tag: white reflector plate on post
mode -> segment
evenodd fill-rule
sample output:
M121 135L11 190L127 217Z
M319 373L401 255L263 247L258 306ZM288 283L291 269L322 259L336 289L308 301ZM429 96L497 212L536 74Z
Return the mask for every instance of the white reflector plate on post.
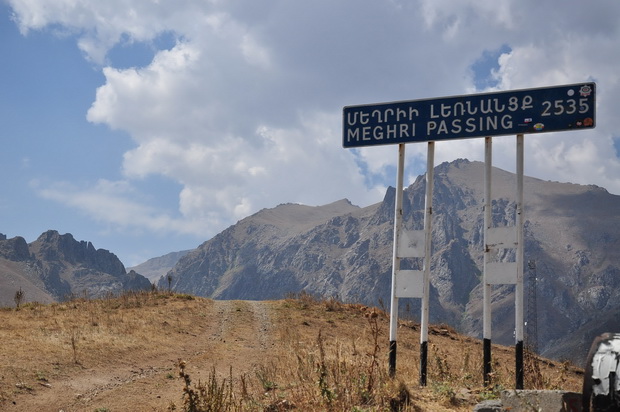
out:
M517 245L517 232L516 227L499 227L489 228L487 231L487 239L486 243L488 248L493 249L500 249L515 248Z
M402 230L398 247L398 258L419 258L424 257L425 245L425 234L424 230Z
M398 298L422 298L423 294L423 271L419 270L399 270L396 274L396 284L395 293Z
M491 262L486 264L485 273L486 280L487 284L517 284L517 262Z

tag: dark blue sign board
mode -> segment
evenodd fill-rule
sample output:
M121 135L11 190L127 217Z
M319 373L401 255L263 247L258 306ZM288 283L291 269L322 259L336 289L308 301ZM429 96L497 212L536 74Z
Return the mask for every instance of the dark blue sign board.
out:
M343 147L348 148L377 145L435 141L515 134L539 133L572 130L590 129L595 127L596 86L593 82L559 86L417 100L364 105L348 106L343 108Z

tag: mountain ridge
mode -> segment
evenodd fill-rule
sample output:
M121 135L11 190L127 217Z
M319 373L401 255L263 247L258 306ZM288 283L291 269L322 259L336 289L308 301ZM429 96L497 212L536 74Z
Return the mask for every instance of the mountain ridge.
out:
M362 208L355 207L333 208L312 226L312 219L306 224L291 224L278 213L285 209L289 215L315 210L308 206L289 205L263 210L238 222L184 256L169 273L175 290L218 299L275 299L300 291L370 304L389 303L391 276L394 204L395 188L389 187L382 202ZM612 311L620 308L620 254L618 250L620 229L620 198L597 186L552 182L526 176L524 180L525 202L525 259L537 262L538 276L538 324L552 326L539 329L539 345L543 351L550 350L553 343L601 317L599 311ZM484 163L461 159L436 166L433 208L433 256L431 266L431 322L444 322L469 335L479 337L481 333L481 286L483 238ZM492 216L494 226L514 225L516 213L516 179L515 174L493 167ZM506 344L512 343L514 326L513 286L496 286L493 291L493 340ZM425 187L424 176L419 176L403 193L403 224L406 229L422 229ZM401 269L421 269L419 259L403 259ZM514 250L505 250L493 257L500 261L514 261ZM414 299L402 302L414 316L419 312L419 301Z
M150 282L144 277L134 271L127 272L124 266L117 256L105 249L96 249L91 242L75 240L71 234L60 235L56 230L47 230L34 241L29 244L20 236L8 239L3 235L0 239L0 270L3 275L0 279L1 283L0 304L7 306L12 303L15 291L21 288L27 301L37 301L41 303L49 303L53 301L61 301L71 296L82 295L95 298L130 290L150 289Z
M190 249L177 252L171 252L159 257L152 258L135 266L127 268L127 270L133 270L136 272L141 274L153 283L157 283L160 279L166 275L169 270L173 268L180 258L190 252Z
M151 260L151 267L139 265L128 271L113 253L51 230L29 244L20 236L9 239L0 233L1 305L12 305L14 294L20 287L26 290L26 300L46 303L81 294L96 297L129 289L151 287L149 280L137 273L143 270L162 288L217 299L270 300L301 292L385 307L390 295L395 188L387 187L383 201L364 207L355 206L345 198L319 207L288 203L261 210L237 222L193 250L172 253ZM542 326L537 337L542 354L580 362L592 337L604 328L620 329L616 314L620 306L620 198L597 186L552 182L525 176L525 223L524 227L525 259L536 263L538 303L537 323ZM461 159L436 165L433 212L433 256L431 262L431 322L450 324L461 332L477 338L481 336L481 289L483 237L484 163ZM493 167L492 221L494 226L514 225L516 214L516 176L509 172ZM493 290L493 342L513 344L514 316L513 286L496 286ZM425 180L423 174L403 191L403 224L406 229L422 229L424 212ZM401 299L401 314L415 319L419 313L419 299ZM421 269L420 259L402 259L401 269ZM500 261L514 261L514 250L505 250L493 257ZM531 286L526 278L526 297Z

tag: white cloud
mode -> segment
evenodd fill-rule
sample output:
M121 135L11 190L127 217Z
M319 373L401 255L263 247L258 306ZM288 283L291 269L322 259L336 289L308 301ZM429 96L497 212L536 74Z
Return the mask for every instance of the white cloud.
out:
M206 224L198 224L181 219L176 219L168 214L158 211L156 207L148 206L144 200L129 200L137 194L130 183L126 181L109 181L101 178L94 186L86 188L77 186L67 182L60 182L50 185L43 186L41 182L34 181L30 184L41 197L59 202L76 209L101 222L118 228L132 230L146 230L154 232L166 232L172 230L180 233L193 234Z
M503 90L596 80L599 87L598 127L593 131L569 133L526 139L527 172L541 178L600 184L620 194L620 167L610 140L620 132L614 122L614 108L620 104L620 84L618 72L620 32L617 27L620 5L616 0L593 2L570 0L564 6L536 1L455 0L311 1L230 2L187 0L134 1L40 0L9 0L22 32L60 26L75 35L79 46L90 60L102 64L105 78L87 115L89 121L128 132L137 146L124 154L123 173L129 184L152 175L163 175L181 185L177 218L144 206L132 191L102 190L99 195L91 190L49 188L41 194L90 212L98 219L124 225L141 225L149 230L196 231L212 233L258 209L284 202L320 204L346 197L363 206L380 200L396 160L396 146L375 147L354 151L341 148L340 113L344 105L455 95L475 91L470 66L486 52L507 45L511 51L498 59L499 69L489 73ZM150 42L163 32L173 32L178 42L169 50L158 51L150 65L125 70L106 63L106 53L120 41ZM436 163L457 158L484 159L483 139L437 143ZM425 171L426 144L407 145L408 175ZM496 165L513 171L513 138L496 139ZM105 203L113 213L96 207Z

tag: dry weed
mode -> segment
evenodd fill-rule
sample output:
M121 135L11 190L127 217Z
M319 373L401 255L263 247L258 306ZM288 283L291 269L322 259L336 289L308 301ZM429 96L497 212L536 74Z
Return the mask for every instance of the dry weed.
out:
M198 382L194 385L185 366L179 366L182 385L169 378L165 381L178 396L168 409L190 411L214 410L273 411L297 410L320 411L467 411L479 400L498 396L500 390L514 386L514 349L494 345L492 385L485 387L482 382L482 347L477 340L461 336L445 325L433 327L429 338L428 387L419 388L419 326L412 322L401 322L399 329L399 353L396 378L392 379L387 375L387 356L389 315L381 310L357 304L345 304L333 298L324 300L303 293L283 301L270 303L274 325L260 348L253 346L243 356L255 355L241 370L216 369L211 355L189 354L194 366ZM241 302L234 302L228 314L215 313L213 301L175 293L153 291L127 294L98 300L79 298L49 305L23 304L18 312L14 309L0 311L3 345L3 359L22 360L22 364L3 362L0 366L0 405L20 393L28 394L42 382L54 386L58 379L80 371L132 361L136 353L146 360L173 344L174 351L182 351L190 340L195 348L213 345L223 349L234 337L245 342L256 331L251 314ZM529 369L525 373L527 385L540 385L547 389L579 390L580 379L569 365L540 360L537 364L541 374L535 382L528 381ZM199 333L227 332L222 315L248 324L227 336L227 342L210 341ZM186 355L177 352L171 359Z

